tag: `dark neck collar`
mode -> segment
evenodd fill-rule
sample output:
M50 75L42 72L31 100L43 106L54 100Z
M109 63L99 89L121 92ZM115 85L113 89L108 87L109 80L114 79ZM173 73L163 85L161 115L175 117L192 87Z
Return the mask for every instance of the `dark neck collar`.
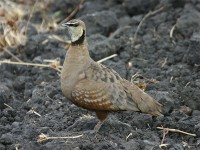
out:
M71 43L71 45L73 45L74 46L83 44L83 43L85 39L85 30L83 30L83 33L81 37L77 40Z

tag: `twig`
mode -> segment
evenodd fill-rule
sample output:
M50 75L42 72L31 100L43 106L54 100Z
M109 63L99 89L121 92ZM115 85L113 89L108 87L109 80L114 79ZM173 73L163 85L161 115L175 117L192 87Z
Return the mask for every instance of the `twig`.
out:
M173 75L170 79L170 84L174 78Z
M20 144L15 144L15 150L19 150L19 147L18 149L19 145Z
M164 60L162 64L161 65L162 68L166 65L167 61L168 58L166 58L168 57L164 58Z
M127 137L126 135L126 141L127 141L129 137L133 135L132 133L129 133Z
M41 115L33 109L29 110L28 112L35 114L40 117L41 117Z
M160 148L165 147L169 144L164 144L164 142L166 135L170 132L168 131L172 132L176 132L189 135L192 136L196 136L196 134L193 134L186 132L176 129L167 128L161 127L157 127L157 129L159 129L163 130L163 136L161 142L161 144L159 146Z
M176 27L176 23L175 25L173 25L170 31L170 38L173 38L173 34Z
M160 148L165 147L166 147L170 144L160 144L159 146Z
M58 66L54 67L56 66L52 63L53 64L38 64L34 63L20 62L15 62L7 60L2 60L4 61L0 61L0 64L5 64L3 63L10 64L23 65L30 66L43 67L47 67L52 68L60 72L62 71L60 70L62 67L63 66Z
M63 43L68 44L70 45L71 43L71 41L67 40L69 41L67 41L60 37L56 35L51 35L47 37L50 39L52 39L57 40Z
M165 130L168 131L172 132L176 132L188 135L192 136L196 136L196 134L194 134L183 131L176 129L167 128L161 127L157 127L157 129Z
M186 87L192 82L187 82L185 86Z
M140 72L136 72L135 74L131 76L131 81L132 85L134 81L138 76L142 76L138 73Z
M164 144L166 147L166 143L165 145L164 142L165 138L169 131L170 130L163 129L163 136L161 142L162 143L158 146L161 148Z
M69 14L67 18L66 18L62 21L59 23L61 24L70 20L72 19L70 18L73 18L77 12L81 9L82 3L83 5L84 0L80 0L80 2L73 11Z
M145 15L137 27L136 31L134 35L133 41L135 44L135 42L137 38L138 33L142 25L147 18L154 15L158 13L164 9L164 7L162 7L154 11L151 11Z
M2 60L4 61L0 61L0 65L2 64L6 64L4 63L8 64L23 65L30 66L41 67L45 67L52 68L58 71L59 72L61 72L62 66L60 66L58 61L55 60L51 61L49 60L47 61L52 63L48 64L39 64L35 63L21 62L15 62L8 60ZM98 61L98 63L101 63L107 60L117 56L117 54L113 54L113 55L106 57Z
M196 64L193 66L197 67L200 67L200 64Z
M39 135L39 137L37 141L39 143L45 142L46 141L50 139L73 139L78 138L84 136L82 134L80 135L75 136L61 137L50 137L42 133Z
M173 25L170 31L170 37L172 40L173 44L177 44L176 43L173 39L173 34L176 27L176 23L175 25Z
M12 110L14 110L11 106L5 103L3 104Z
M136 72L133 76L132 74L131 80L132 84L137 77L141 77L147 81L151 82L152 83L158 83L159 81L155 79L150 79L141 75L141 74L138 73L140 72Z
M4 51L10 55L16 60L19 62L24 62L22 61L18 58L11 52L6 48L3 48Z
M114 55L111 55L102 59L96 62L101 63L112 58L117 56L117 54L112 54Z

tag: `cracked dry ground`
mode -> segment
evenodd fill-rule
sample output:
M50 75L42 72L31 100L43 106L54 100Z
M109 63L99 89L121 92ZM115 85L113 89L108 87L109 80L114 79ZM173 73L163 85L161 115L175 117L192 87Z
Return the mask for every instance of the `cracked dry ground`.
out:
M96 116L93 112L77 107L65 99L60 89L60 73L53 69L49 68L33 67L20 65L0 64L0 150L11 150L15 149L24 150L66 150L70 149L93 150L107 149L112 150L150 150L160 150L159 146L163 137L163 131L156 128L160 126L177 129L191 133L196 134L196 137L175 132L170 132L165 136L164 144L168 144L162 149L177 150L200 150L200 36L199 32L200 26L200 0L152 0L148 1L144 0L94 0L96 1L88 0L83 3L81 8L75 17L85 21L87 28L87 33L91 57L96 60L104 58L113 54L119 55L102 63L115 69L121 76L130 80L132 76L137 73L137 77L132 79L140 85L147 85L145 91L151 95L163 105L163 111L164 117L153 118L149 115L136 112L118 112L110 114L110 118L129 124L131 127L115 124L110 124L109 119L105 122L97 135L84 134L83 136L72 139L50 139L42 143L37 142L38 136L42 133L51 137L61 137L81 135L83 131L93 129L98 120L90 116ZM25 62L40 63L44 63L45 59L54 59L59 58L62 65L66 51L63 43L55 39L50 38L53 34L64 38L67 34L59 29L48 29L44 32L39 31L38 25L42 22L43 12L36 9L34 12L29 24L26 44L17 48L7 48L19 58ZM79 1L60 0L56 1L48 1L47 9L45 11L46 15L51 16L59 11L60 20L63 20L78 5ZM161 9L159 12L149 16L144 20L138 32L136 40L134 38L138 25L148 12ZM11 56L5 53L1 53L0 60L9 59L15 61ZM29 14L19 21L21 26L26 26ZM16 0L16 4L23 2L19 0ZM34 4L31 0L28 5ZM76 124L70 128L76 121Z

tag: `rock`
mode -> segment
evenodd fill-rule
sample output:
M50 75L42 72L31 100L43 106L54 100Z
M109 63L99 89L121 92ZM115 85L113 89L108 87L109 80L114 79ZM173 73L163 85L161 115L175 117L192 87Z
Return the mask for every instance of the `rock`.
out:
M6 149L5 146L0 143L0 148L1 150L5 150Z
M132 139L130 140L129 141L124 143L124 146L126 150L133 150L134 149L135 150L140 149L140 144L134 140Z
M89 45L89 51L92 58L97 61L101 59L116 53L119 48L119 42L117 42L118 40L113 39L109 39L101 35L97 34L94 35L89 37L88 41Z
M107 10L108 8L107 6L102 3L102 1L85 1L85 3L83 5L82 9L78 12L78 16L84 16L82 15L92 14L103 10Z
M157 100L157 101L163 105L162 108L162 114L165 114L170 112L170 109L171 111L174 107L174 99L171 98L169 93L165 91L151 91L153 90L147 92L149 93L154 96L152 97Z
M9 88L5 85L2 83L0 83L0 109L3 109L7 107L7 106L4 105L4 103L7 104L10 102L10 97L11 93Z
M113 12L109 11L100 11L102 12L97 12L92 14L88 14L84 16L80 17L85 23L88 28L87 29L87 35L91 35L97 33L99 33L103 35L107 36L115 30L117 29L118 25L118 21L116 16Z
M183 7L184 7L184 6L186 2L186 0L170 0L171 3L174 8Z
M7 144L11 144L13 139L13 135L10 133L5 133L7 134L3 134L0 138L0 142L3 143Z
M193 110L192 115L193 116L200 116L200 110Z
M187 52L184 56L184 61L188 63L189 65L193 65L197 64L200 65L200 51L199 53L200 45L200 33L196 33L195 35L194 33L190 39L190 44Z
M13 88L14 86L15 90L20 91L24 89L26 81L27 81L27 78L24 76L18 76L15 80L13 84Z
M159 2L158 0L134 0L135 1L129 0L124 0L124 3L123 4L126 10L131 16L134 15L140 14L142 13L146 13L155 7Z
M176 30L184 37L182 38L191 36L194 31L198 31L198 30L200 27L200 12L195 9L193 5L187 4L186 6L185 4L185 8L184 10L181 14L180 18L177 21L176 26ZM191 17L192 16L194 17Z

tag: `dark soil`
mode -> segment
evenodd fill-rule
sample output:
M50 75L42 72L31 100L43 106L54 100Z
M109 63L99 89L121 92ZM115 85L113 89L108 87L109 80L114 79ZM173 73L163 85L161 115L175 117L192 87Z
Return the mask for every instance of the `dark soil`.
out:
M87 28L87 33L90 52L93 59L98 60L113 54L118 54L118 56L102 63L113 68L122 76L130 80L132 75L138 72L141 76L134 81L143 82L147 84L146 91L162 104L164 117L153 118L149 115L136 112L121 112L111 113L109 119L105 122L100 130L96 135L92 134L85 134L81 137L73 139L61 139L49 140L42 143L37 142L38 136L43 133L51 137L72 136L76 136L81 134L85 131L93 129L98 120L96 118L84 117L89 115L96 116L93 112L77 107L64 97L60 88L60 74L53 69L18 65L2 64L0 66L0 150L13 150L17 148L20 150L66 150L70 149L79 150L100 150L104 149L115 150L158 150L163 136L163 131L155 128L159 126L177 129L196 134L196 137L191 136L179 133L169 132L166 136L164 142L167 146L162 148L168 150L200 150L200 144L200 35L199 31L200 27L200 0L137 0L88 0L83 3L80 11L76 14L75 18L80 18L85 21ZM17 47L21 51L10 50L15 52L16 56L25 62L42 63L44 59L53 59L58 58L63 62L66 51L62 43L54 39L49 39L49 36L55 34L63 37L67 35L66 31L60 29L39 33L35 25L40 25L42 21L42 13L38 12L34 12L29 24L28 39L25 46ZM52 16L55 12L60 11L60 20L66 18L73 9L78 5L78 1L62 0L50 1L45 11L47 15ZM139 24L142 19L148 12L157 10L163 6L163 10L145 19L138 32L136 41L134 41L134 35ZM8 54L0 55L0 60L9 59L14 60ZM116 122L119 121L129 124L131 128ZM173 34L170 38L170 32L175 24ZM29 16L25 16L24 21L25 26ZM23 3L23 0L18 0L17 3ZM132 62L132 66L127 66ZM156 82L151 82L153 78ZM42 42L48 39L48 42ZM114 119L116 123L112 123Z

